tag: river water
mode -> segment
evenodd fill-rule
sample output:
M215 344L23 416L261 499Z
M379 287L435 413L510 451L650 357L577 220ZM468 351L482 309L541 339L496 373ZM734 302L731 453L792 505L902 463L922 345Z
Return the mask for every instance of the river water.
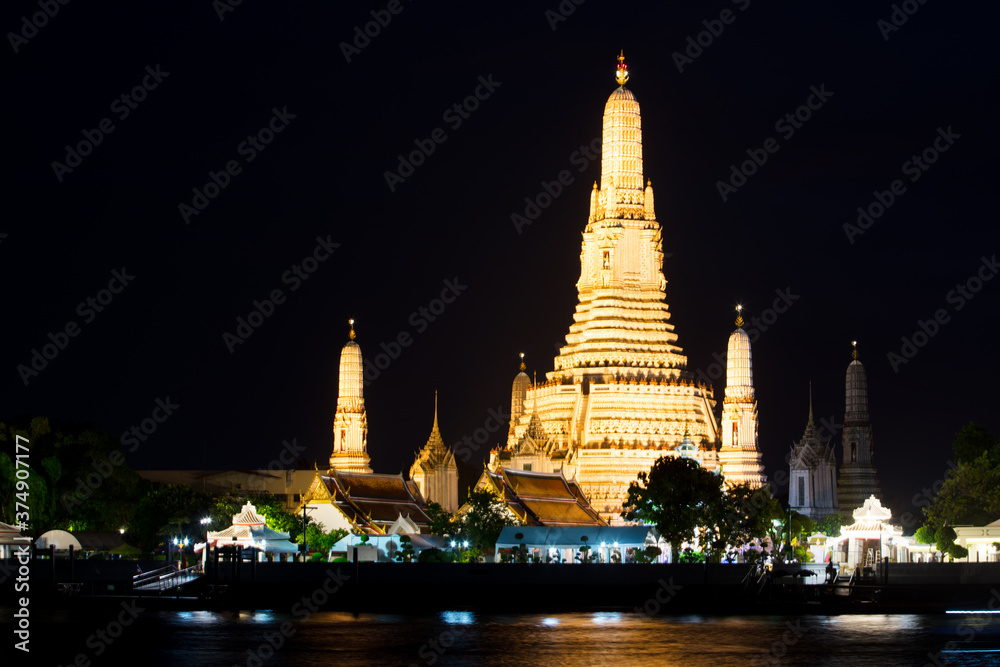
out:
M420 603L401 590L397 599L385 601L387 607L405 607L407 614L373 614L286 612L162 612L137 609L102 610L91 613L36 611L32 618L30 664L45 665L224 666L368 667L374 665L435 666L486 665L501 667L602 665L620 667L798 665L906 666L937 665L983 666L1000 664L1000 615L850 615L828 616L651 616L630 612L605 612L542 614L496 614L459 611L419 614ZM11 641L11 610L0 610L5 643Z

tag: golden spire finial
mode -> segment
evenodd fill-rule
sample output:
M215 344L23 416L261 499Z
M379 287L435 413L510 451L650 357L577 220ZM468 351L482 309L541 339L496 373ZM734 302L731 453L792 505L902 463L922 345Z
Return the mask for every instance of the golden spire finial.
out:
M737 304L736 309L738 314L736 320L736 325L738 328L742 328L744 321L742 317L742 304Z
M436 430L438 429L438 393L435 389L435 401L434 416L433 429Z
M525 356L523 352L521 352L519 356L521 360L519 369L522 373L526 370L526 366L524 362L524 356Z
M627 67L624 61L623 49L618 58L618 63L616 71L616 80L620 85L624 85L629 80L629 75Z
M813 409L812 394L812 384L810 379L809 384L809 406L808 425L813 427L814 423Z
M349 321L350 328L349 339L353 341L355 338L354 324L354 320L352 317Z
M852 343L853 349L852 354L852 358L855 360L859 359L858 358L857 342L855 339Z

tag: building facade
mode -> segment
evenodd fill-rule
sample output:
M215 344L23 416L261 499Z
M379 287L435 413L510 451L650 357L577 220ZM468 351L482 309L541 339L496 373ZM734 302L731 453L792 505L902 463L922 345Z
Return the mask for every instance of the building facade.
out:
M434 420L431 433L427 442L417 455L409 471L410 479L416 483L426 501L437 503L449 512L454 513L458 508L458 488L457 467L454 452L445 445L438 426L437 403L437 392L435 392Z
M803 436L799 442L793 444L789 459L789 503L792 509L817 521L828 515L838 513L836 470L836 456L832 444L821 442L814 420L810 388L810 403L808 420Z
M350 325L349 341L343 346L340 359L338 395L333 425L334 446L329 463L330 467L347 472L371 473L367 451L367 420L363 395L363 362L360 347L355 341L354 321L352 318Z

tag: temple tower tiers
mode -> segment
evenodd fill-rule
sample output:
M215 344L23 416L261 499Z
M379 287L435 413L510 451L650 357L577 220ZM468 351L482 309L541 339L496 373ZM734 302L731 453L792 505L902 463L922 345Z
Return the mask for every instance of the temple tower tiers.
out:
M630 483L663 455L674 455L687 430L696 450L692 456L712 471L718 465L717 430L712 389L695 382L677 339L665 299L662 230L655 216L652 185L644 178L640 108L632 92L624 86L630 77L622 55L615 74L619 87L612 92L604 108L601 174L590 195L590 211L582 236L577 306L565 342L544 382L532 386L518 375L512 393L512 430L506 447L491 456L491 465L531 466L539 472L563 471L567 479L576 479L602 518L621 524L620 511ZM528 427L535 418L539 423L529 438Z
M810 384L810 399L807 425L801 440L793 444L789 459L790 475L789 503L792 509L815 520L820 520L824 517L838 512L838 503L836 477L836 457L832 444L822 442L814 423L811 390Z
M367 422L363 396L363 362L360 347L355 341L354 320L351 319L349 340L342 349L340 361L337 405L333 424L334 450L330 459L330 467L342 471L360 473L371 473L367 451Z
M838 487L838 496L841 512L849 514L852 510L862 506L865 500L872 495L881 499L881 495L873 461L873 439L868 407L868 394L866 373L863 366L859 360L855 340L854 344L853 360L846 370L846 405L842 440L843 448L843 456Z
M453 513L458 510L458 488L457 467L454 452L445 445L438 426L437 403L437 393L435 390L434 422L427 442L417 455L410 469L410 477L417 485L426 502L436 502L448 511Z
M727 348L727 383L725 389L722 417L722 446L718 454L723 476L728 484L747 483L754 487L761 487L766 480L758 442L758 416L753 384L752 359L749 337L742 327L741 307L737 306L736 330L730 335Z
M521 353L520 371L512 383L511 405L508 438L508 445L511 446L517 444L517 438L515 435L515 425L519 423L520 419L525 412L525 405L526 393L528 389L532 384L530 379L526 373L526 366L524 362L524 353Z

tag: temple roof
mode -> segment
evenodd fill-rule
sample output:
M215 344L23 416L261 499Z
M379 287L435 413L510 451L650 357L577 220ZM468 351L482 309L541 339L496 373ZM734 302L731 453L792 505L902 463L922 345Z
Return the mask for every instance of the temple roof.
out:
M569 481L560 473L549 473L533 472L501 467L495 472L485 471L476 488L489 487L503 499L514 514L529 525L558 526L562 525L599 526L607 525L590 506L578 484L574 481Z
M416 484L411 481L404 480L401 474L393 475L369 473L352 473L331 469L328 474L319 474L318 478L324 486L332 502L357 529L373 534L382 534L401 516L410 519L423 533L429 527L430 519L426 514L426 504Z

